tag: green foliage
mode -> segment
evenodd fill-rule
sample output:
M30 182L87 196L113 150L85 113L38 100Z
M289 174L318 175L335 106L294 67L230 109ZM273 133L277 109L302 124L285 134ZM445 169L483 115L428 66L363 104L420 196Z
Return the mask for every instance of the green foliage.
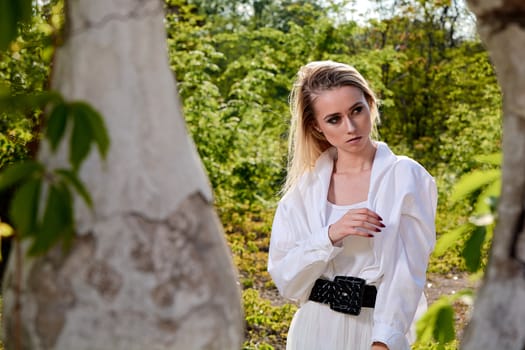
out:
M32 176L27 179L22 179L15 193L11 202L9 214L15 228L23 237L33 232L36 226L36 217L38 213L38 202L39 202L42 180L43 171L39 171L37 176ZM11 168L7 168L5 172L8 172ZM15 167L16 163L12 166Z
M89 105L83 102L73 102L63 108L67 116L71 116L73 127L72 133L70 139L70 151L69 160L72 165L74 170L77 171L81 163L87 156L90 151L91 144L93 143L97 145L100 154L104 159L109 148L109 137L105 128L104 121L98 112ZM53 143L57 144L59 140L54 139Z
M501 171L498 169L492 169L488 170L476 170L469 173L463 176L459 181L456 186L455 190L450 198L453 203L458 201L458 200L488 184L497 183L496 181L500 179L501 175Z
M42 93L34 96L24 95L4 97L0 102L0 107L8 111L36 108L49 109L48 128L44 133L48 140L52 150L56 151L69 122L73 124L70 140L70 150L69 159L72 169L47 169L42 163L31 160L13 163L0 172L0 192L10 190L14 191L9 208L9 218L22 239L31 238L29 253L35 255L45 252L54 245L61 242L67 246L74 236L74 226L73 191L76 191L90 208L93 204L87 190L78 177L77 171L89 152L92 143L97 145L101 158L105 158L109 145L109 139L102 117L90 106L82 102L74 102L66 103L58 93ZM40 200L43 191L47 196L44 203Z
M0 49L0 100L5 101L5 97L11 96L11 103L15 103L12 97L18 97L17 103L33 102L27 101L27 95L37 96L47 89L49 78L49 73L55 42L62 24L61 16L62 6L60 1L53 0L33 8L33 16L28 22L18 27L18 33L9 46L7 50ZM21 110L6 109L0 105L0 169L13 162L32 157L36 151L36 145L40 137L41 111L37 108L28 108ZM9 16L14 19L9 12L0 11L2 16ZM15 4L19 2L6 0L7 2Z
M447 295L443 296L432 304L428 309L426 313L421 317L416 326L417 342L413 349L431 349L442 350L455 348L456 342L456 332L454 328L454 313L453 304L459 299L463 299L470 303L472 302L472 291L468 290L463 290L451 296Z
M245 350L259 349L259 350L275 348L269 344L284 344L289 325L297 307L291 304L285 304L281 306L273 306L270 301L261 298L257 290L249 288L244 290L242 295L244 311L246 315L245 319L246 323L246 337L248 340L244 343L243 348Z
M469 221L442 235L437 242L434 255L438 257L442 255L454 246L462 245L461 255L464 260L467 270L471 272L478 272L484 268L488 247L491 241L496 220L497 200L501 186L501 173L500 169L483 168L474 170L462 176L455 185L451 198L453 203L463 200L474 201L473 211ZM445 296L441 298L432 305L418 323L417 333L419 341L423 343L431 341L437 343L437 349L445 349L445 345L452 343L455 339L453 303L459 298L468 296L470 305L473 292L466 289L452 296ZM501 166L501 153L487 155L482 155L475 158L476 162L482 162L489 166Z
M26 22L30 20L32 12L32 0L19 0L15 1L9 0L0 0L0 51L5 50L12 40L16 38L18 30L18 26L20 22Z
M463 199L469 199L468 195L476 195L473 208L474 208L469 221L450 231L442 235L438 240L434 254L439 257L452 247L459 243L464 245L460 253L465 260L467 269L472 272L476 272L484 266L483 262L486 258L486 253L487 247L491 240L496 220L496 209L497 200L501 186L501 173L500 169L492 169L480 169L474 170L462 176L456 184L451 197L453 203ZM490 155L477 157L476 160L489 163L486 165L499 166L501 161L501 154L494 154Z

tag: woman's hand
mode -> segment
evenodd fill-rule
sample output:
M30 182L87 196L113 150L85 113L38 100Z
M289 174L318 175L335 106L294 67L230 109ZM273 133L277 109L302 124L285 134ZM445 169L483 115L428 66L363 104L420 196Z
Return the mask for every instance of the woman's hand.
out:
M372 237L377 233L381 232L381 229L385 227L380 216L372 210L365 208L360 208L358 209L351 209L340 219L333 224L329 226L328 235L333 244L337 244L348 236L353 235L365 237Z
M372 345L371 350L388 350L388 346L387 348L386 344L379 342L374 342Z

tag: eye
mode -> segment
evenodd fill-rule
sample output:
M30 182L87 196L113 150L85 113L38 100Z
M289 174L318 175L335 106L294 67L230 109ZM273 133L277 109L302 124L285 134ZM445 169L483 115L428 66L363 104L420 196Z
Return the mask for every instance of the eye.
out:
M363 110L363 106L359 106L355 108L354 108L352 112L352 114L358 114L362 112Z
M338 116L335 116L331 117L327 119L326 120L327 123L332 124L336 124L338 122L340 118Z

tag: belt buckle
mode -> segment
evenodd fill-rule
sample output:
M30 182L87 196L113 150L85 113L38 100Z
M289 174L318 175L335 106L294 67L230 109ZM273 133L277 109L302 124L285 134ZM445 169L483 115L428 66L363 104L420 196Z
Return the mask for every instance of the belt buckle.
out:
M366 280L360 278L348 276L336 276L334 280L335 285L334 298L330 304L330 308L335 311L358 316L361 310Z

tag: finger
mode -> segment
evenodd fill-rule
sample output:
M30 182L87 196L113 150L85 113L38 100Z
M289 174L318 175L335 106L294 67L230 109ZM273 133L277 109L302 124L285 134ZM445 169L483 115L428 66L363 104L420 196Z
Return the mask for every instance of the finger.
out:
M373 237L377 232L378 234L377 228L368 229L364 227L360 226L353 226L349 225L344 227L344 235L346 236L351 235L367 237Z
M352 225L355 226L360 226L367 227L370 225L380 228L384 228L385 226L380 220L374 217L367 216L367 215L360 214L354 215L349 215L344 218Z
M373 211L367 208L359 208L355 209L351 209L344 215L364 215L368 217L372 218L376 220L383 221L382 217L380 215Z
M355 216L350 216L346 218L343 222L346 228L350 228L354 227L363 229L366 231L370 231L374 233L380 232L386 226L376 219L372 219L369 217L361 215L353 215Z

